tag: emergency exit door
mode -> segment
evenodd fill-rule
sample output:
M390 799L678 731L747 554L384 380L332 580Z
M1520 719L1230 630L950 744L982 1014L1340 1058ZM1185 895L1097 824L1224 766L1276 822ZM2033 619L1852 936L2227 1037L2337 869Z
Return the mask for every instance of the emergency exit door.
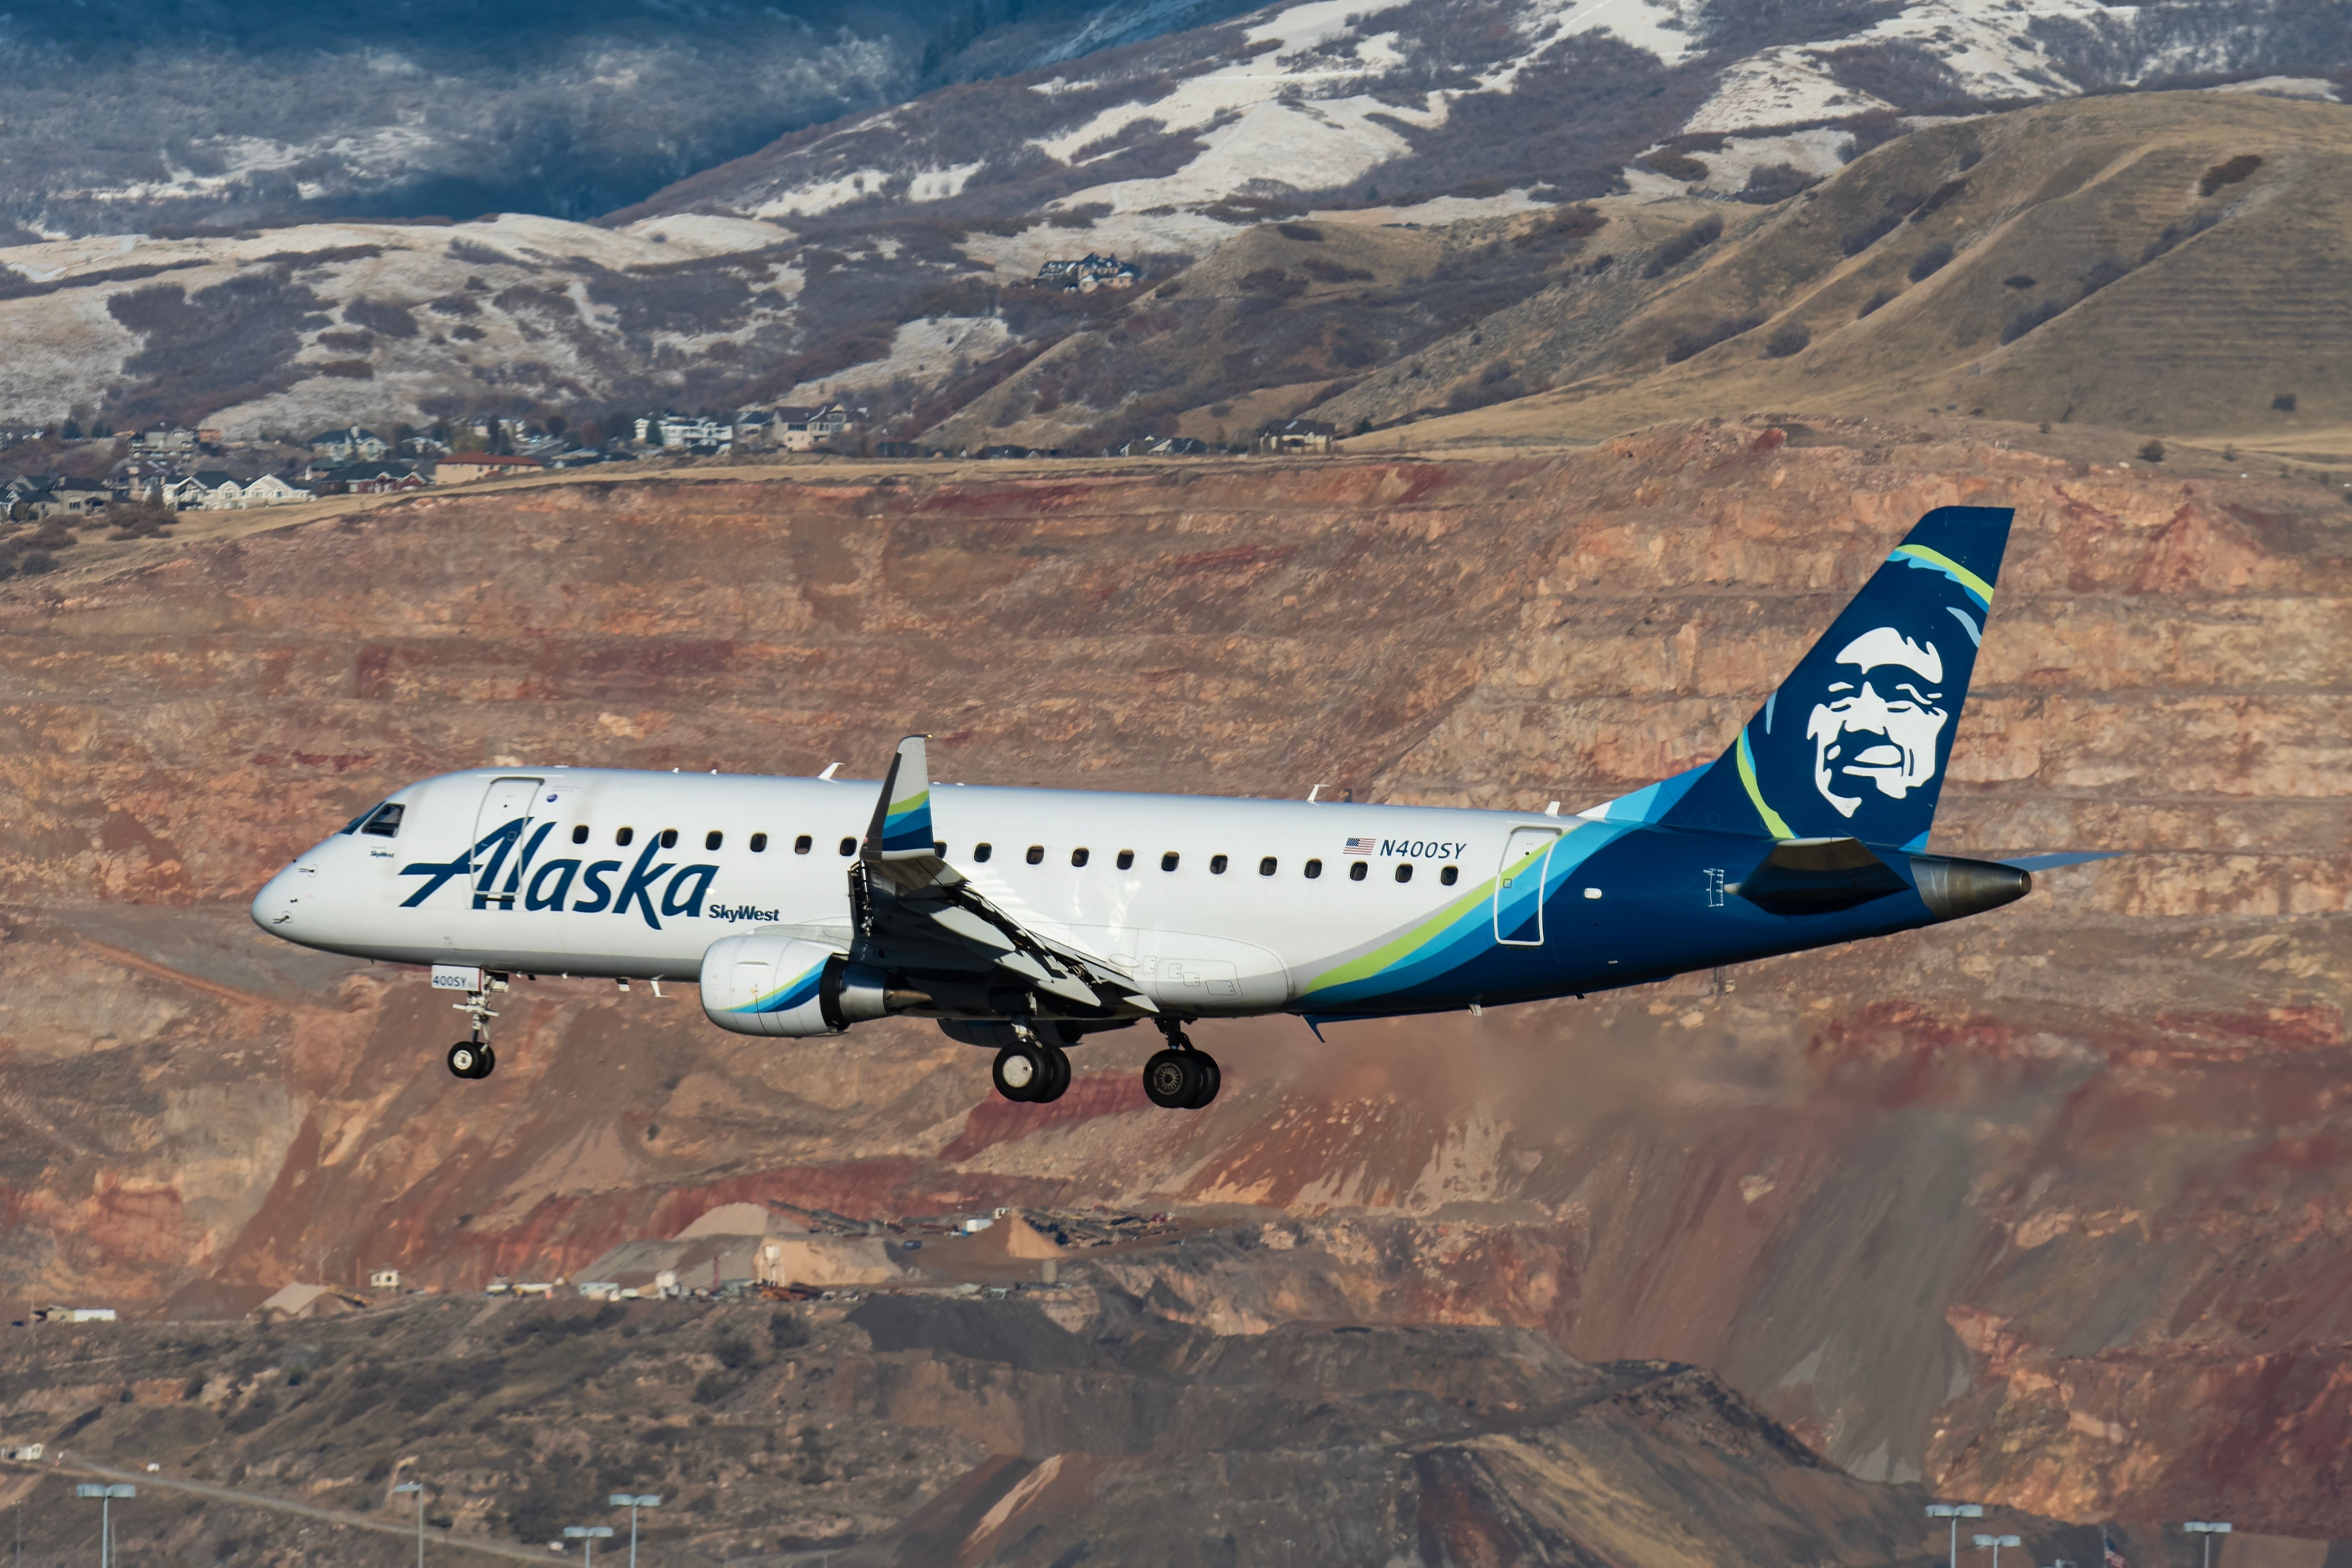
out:
M1494 924L1496 942L1506 945L1534 946L1544 943L1543 898L1552 850L1559 836L1556 828L1522 826L1514 828L1507 837L1498 869L1494 901Z

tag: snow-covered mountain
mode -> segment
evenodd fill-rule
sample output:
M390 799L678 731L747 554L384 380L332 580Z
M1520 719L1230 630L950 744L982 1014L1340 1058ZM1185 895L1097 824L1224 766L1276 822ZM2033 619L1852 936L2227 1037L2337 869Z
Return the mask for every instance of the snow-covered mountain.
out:
M1367 373L1543 287L1539 267L1480 263L1476 286L1453 284L1463 247L1513 245L1556 260L1560 226L1494 224L1594 198L1780 202L1906 128L2087 91L2277 73L2272 90L2332 99L2352 54L2342 5L2312 0L2109 7L2088 0L1295 0L1231 21L1092 49L1185 16L1166 0L1129 0L1063 32L1055 62L815 126L689 178L593 225L508 216L451 226L338 223L228 237L57 239L0 251L0 327L19 348L0 369L0 419L194 417L247 430L494 410L591 416L657 404L712 406L854 387L908 433L938 426L1059 343L1111 328L1133 294L1068 295L1019 287L1045 260L1101 251L1140 262L1152 289L1247 233L1322 214L1428 238L1428 255L1391 246L1403 292L1290 368L1300 377ZM1104 370L1086 395L1093 408L1128 406ZM1155 376L1147 353L1123 359L1132 393ZM1275 290L1258 268L1219 286ZM1216 382L1225 403L1251 373Z

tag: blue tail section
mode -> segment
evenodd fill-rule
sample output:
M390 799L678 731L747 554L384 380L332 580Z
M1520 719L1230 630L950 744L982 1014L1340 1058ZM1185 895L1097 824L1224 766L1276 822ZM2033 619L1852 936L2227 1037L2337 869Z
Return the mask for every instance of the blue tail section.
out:
M1662 825L1753 833L1776 838L1855 837L1868 845L1917 850L1926 846L2013 517L2010 509L1946 507L1924 516L1717 761L1700 772L1657 785L1641 816Z

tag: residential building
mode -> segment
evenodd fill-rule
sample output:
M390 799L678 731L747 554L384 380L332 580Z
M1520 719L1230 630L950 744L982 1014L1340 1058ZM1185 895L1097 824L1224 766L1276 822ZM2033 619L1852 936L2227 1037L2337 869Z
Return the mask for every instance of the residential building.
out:
M836 402L810 406L780 406L773 411L772 445L788 451L807 451L840 446L856 423L850 411Z
M1254 442L1254 450L1266 454L1330 453L1337 437L1336 426L1327 422L1300 418L1264 426Z
M1038 286L1073 291L1091 291L1098 287L1130 288L1142 278L1141 268L1132 263L1121 262L1116 258L1090 253L1080 260L1050 260L1042 265L1034 280Z
M356 463L321 470L317 475L319 494L383 494L421 489L435 482L415 461L394 459L372 463Z
M276 475L265 474L243 482L223 470L201 470L194 474L162 484L162 498L165 504L180 510L240 510L291 503L313 499L313 491L294 485Z
M398 1289L401 1285L401 1272L397 1269L378 1269L371 1272L369 1279L370 1289Z
M546 466L541 459L530 457L471 452L454 455L440 461L435 467L431 481L437 485L463 483L488 479L509 477L541 471Z
M314 457L346 463L355 460L374 461L383 458L391 449L392 445L373 432L355 426L344 430L321 432L310 437L307 444Z
M635 421L636 439L642 445L657 445L667 450L726 450L732 441L732 425L702 416L660 415Z
M139 431L132 438L131 448L133 452L144 456L191 453L196 447L198 435L196 431L162 422Z

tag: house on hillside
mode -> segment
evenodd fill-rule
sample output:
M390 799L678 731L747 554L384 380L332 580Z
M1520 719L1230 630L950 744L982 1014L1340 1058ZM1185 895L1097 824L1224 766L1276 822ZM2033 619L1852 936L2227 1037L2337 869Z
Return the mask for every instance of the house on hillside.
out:
M413 460L393 459L384 461L355 463L321 470L316 475L318 494L386 494L422 489L434 482Z
M131 447L134 453L150 457L193 452L197 445L197 431L164 423L159 423L135 433Z
M1336 426L1327 422L1300 418L1264 426L1254 442L1254 451L1265 454L1329 453L1337 437Z
M810 406L786 405L774 409L772 444L787 451L807 451L837 447L856 424L849 410L836 402Z
M669 451L727 451L733 437L733 426L703 416L664 415L636 420L636 440L643 445L656 445Z
M242 482L223 470L201 470L195 474L164 482L160 488L164 504L179 510L214 510L251 509L313 500L313 492L269 473Z
M347 463L355 460L375 461L383 458L391 449L391 445L374 433L358 426L351 426L344 430L321 432L310 437L307 444L314 457L339 463Z
M454 455L438 462L433 470L432 482L437 485L463 483L486 479L509 477L542 471L545 466L540 458L528 457L471 452Z
M51 488L49 498L50 510L44 515L66 515L79 516L101 510L114 500L112 488L103 481L83 479L61 479Z
M249 1316L267 1321L315 1319L340 1315L362 1309L368 1303L323 1285L297 1283L285 1286L254 1309Z
M1101 287L1129 288L1141 279L1141 269L1133 263L1122 262L1116 258L1090 253L1082 258L1049 260L1042 265L1034 281L1037 286L1066 291L1090 291Z

